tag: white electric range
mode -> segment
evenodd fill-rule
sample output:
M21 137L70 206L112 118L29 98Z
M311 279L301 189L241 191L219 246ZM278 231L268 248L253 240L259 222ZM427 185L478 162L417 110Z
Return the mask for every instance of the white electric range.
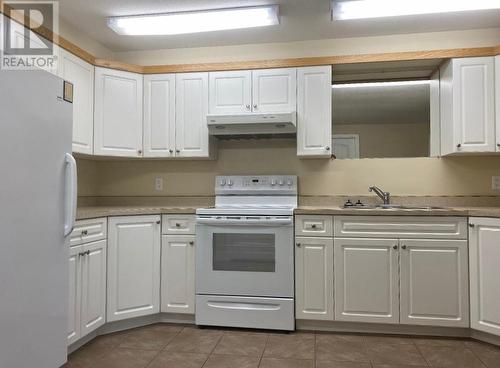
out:
M294 273L293 212L297 204L297 176L218 176L216 180L216 207L197 210L196 294L196 324L207 325L288 330L294 330Z

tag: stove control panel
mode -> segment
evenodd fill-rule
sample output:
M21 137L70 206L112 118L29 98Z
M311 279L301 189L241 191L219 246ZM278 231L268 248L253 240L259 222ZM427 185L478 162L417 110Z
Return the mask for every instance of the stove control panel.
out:
M271 192L276 193L285 192L285 194L296 193L297 191L297 176L291 175L270 175L268 176L217 176L215 186L216 194L221 194L230 192L234 195L234 192L245 194L247 191L250 195L253 192L259 193L264 192Z

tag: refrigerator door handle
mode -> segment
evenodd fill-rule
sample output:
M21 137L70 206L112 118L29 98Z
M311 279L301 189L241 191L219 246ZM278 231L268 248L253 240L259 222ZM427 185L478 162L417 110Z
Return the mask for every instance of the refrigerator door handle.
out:
M73 230L76 218L77 200L77 169L76 162L74 158L71 154L67 153L65 155L66 172L65 170L66 185L65 194L65 205L64 236L68 236Z

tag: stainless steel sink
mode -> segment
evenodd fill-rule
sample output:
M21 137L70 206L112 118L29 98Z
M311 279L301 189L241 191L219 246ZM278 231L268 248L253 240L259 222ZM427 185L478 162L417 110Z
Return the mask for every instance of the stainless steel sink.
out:
M413 206L409 205L387 204L380 204L378 205L370 205L356 206L344 207L345 209L368 210L441 210L446 208L441 207L431 206Z

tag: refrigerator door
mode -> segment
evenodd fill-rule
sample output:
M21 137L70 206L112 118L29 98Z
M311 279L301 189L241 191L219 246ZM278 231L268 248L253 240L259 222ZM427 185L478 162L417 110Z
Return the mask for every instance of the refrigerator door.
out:
M71 152L72 130L72 105L63 100L63 80L43 71L0 71L0 284L0 367L19 368L58 368L66 362L67 350L66 341L68 297L68 268L67 261L69 245L65 235L72 226L74 210L75 183L74 164L66 154Z

